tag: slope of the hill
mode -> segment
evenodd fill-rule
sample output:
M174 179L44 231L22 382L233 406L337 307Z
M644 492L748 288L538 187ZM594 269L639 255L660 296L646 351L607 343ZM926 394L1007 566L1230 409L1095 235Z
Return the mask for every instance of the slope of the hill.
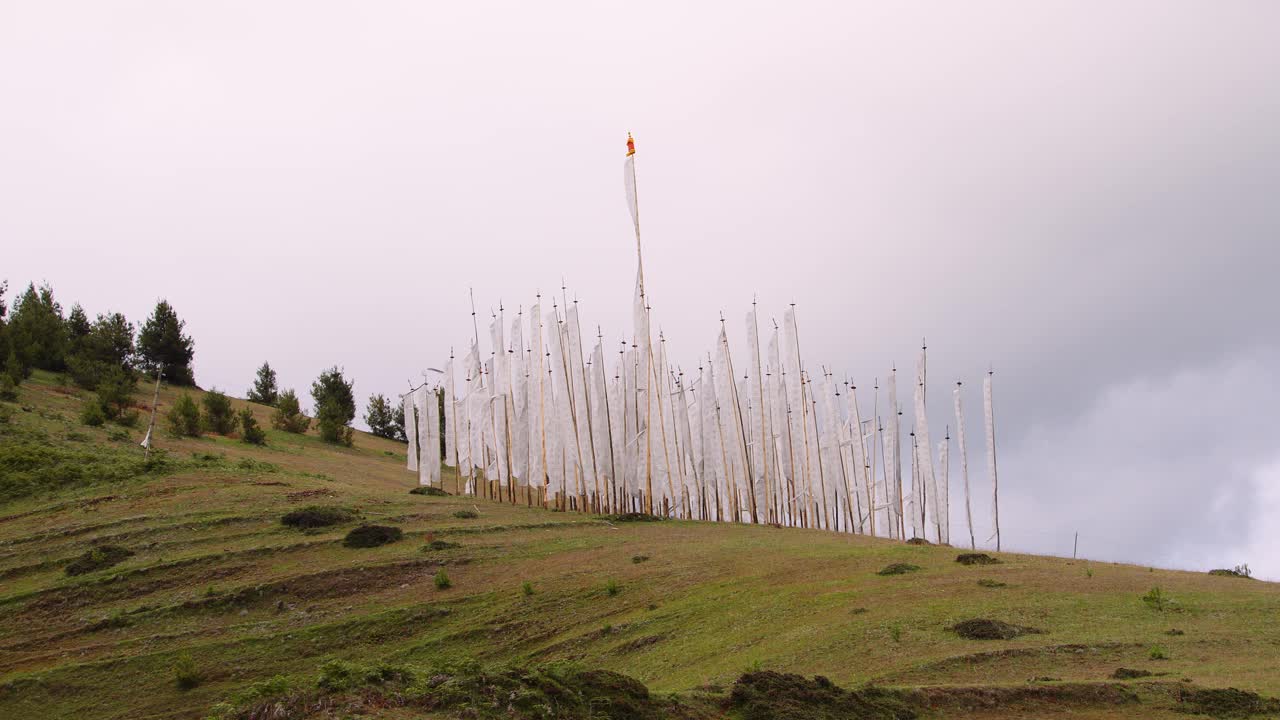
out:
M271 431L263 449L222 437L176 440L159 433L160 460L142 465L138 429L81 427L78 392L41 373L23 385L0 428L0 718L204 717L221 701L244 708L246 687L266 681L315 693L322 664L335 659L370 667L385 663L423 668L517 665L533 669L560 661L627 674L655 691L680 693L703 713L765 717L773 711L733 705L727 690L749 669L825 676L843 687L917 688L897 694L922 716L997 717L1014 703L1045 717L1168 717L1174 708L1193 709L1188 689L1233 687L1274 696L1280 692L1280 586L1238 578L1004 553L995 566L957 564L957 550L813 531L670 521L628 523L467 498L414 495L416 476L404 470L404 445L357 433L355 448L328 447L315 438ZM353 508L361 519L306 532L281 525L282 515L309 504ZM949 627L978 617L1044 631L1006 640L965 640ZM342 538L360 521L400 527L403 540L377 548L348 548ZM108 544L133 553L113 566L75 575L66 572L72 560ZM364 717L421 717L422 712L371 699L363 695ZM318 701L288 717L339 715L344 711ZM1137 681L1110 679L1118 667L1151 671ZM920 570L900 575L876 574L890 563L910 563ZM269 408L254 405L259 421L268 426ZM160 401L167 407L178 393L166 387ZM1158 586L1164 603L1141 599Z

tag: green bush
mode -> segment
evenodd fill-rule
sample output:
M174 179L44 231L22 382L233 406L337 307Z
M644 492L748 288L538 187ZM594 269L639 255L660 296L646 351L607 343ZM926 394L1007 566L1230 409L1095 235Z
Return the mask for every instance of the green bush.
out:
M183 654L176 659L174 663L174 670L175 682L178 688L182 690L189 690L198 686L201 682L203 678L190 655Z
M80 421L85 425L95 427L102 426L106 421L106 417L96 396L89 395L85 397L82 403L80 414Z
M310 427L310 419L301 413L298 398L293 390L286 390L277 397L276 410L272 415L271 422L275 429L296 434L304 433Z
M136 379L132 374L119 367L112 367L104 373L98 385L97 396L104 413L108 419L116 420L127 416L129 409L132 405L136 387Z
M335 659L325 663L320 667L321 675L317 682L319 688L332 692L342 692L353 689L363 684L366 673L363 669L352 663Z
M199 437L202 433L201 421L199 408L190 394L184 392L174 403L174 404L166 414L166 418L170 432L177 437Z
M614 579L611 578L606 581L605 588L607 594L612 597L618 595L621 588L618 582Z
M180 319L170 304L160 299L151 315L140 328L137 341L137 352L148 372L152 374L162 369L164 379L174 385L193 386L195 382L191 365L194 355L194 344L191 337L183 333L185 322Z
M443 569L439 569L434 578L434 583L436 588L442 590L450 588L452 585L451 581L446 573Z
M919 571L919 566L907 563L894 563L885 567L876 573L879 575L886 576L899 575Z
M467 510L460 510L453 513L453 517L460 519L475 519L479 517L478 512L471 510Z
M522 582L522 592L524 596L531 596L535 594L535 591L532 585L529 581Z
M258 424L252 413L251 409L246 407L239 412L239 420L241 428L241 438L243 442L255 445L264 445L266 441L266 433Z
M236 426L236 420L230 399L225 394L214 388L207 392L202 399L203 411L202 422L205 429L219 435L230 435Z

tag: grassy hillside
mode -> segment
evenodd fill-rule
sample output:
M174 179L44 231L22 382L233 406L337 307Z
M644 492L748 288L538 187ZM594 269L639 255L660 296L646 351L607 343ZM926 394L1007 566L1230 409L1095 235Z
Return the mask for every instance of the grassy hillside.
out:
M1280 694L1280 586L1254 580L1004 553L995 565L959 565L956 550L812 531L684 522L624 522L465 498L410 495L417 476L404 470L404 445L357 433L354 449L323 445L316 437L270 432L267 448L250 447L233 438L157 439L164 452L150 467L141 462L140 429L81 427L77 391L39 373L23 386L0 429L0 718L102 718L202 717L250 712L256 701L282 694L286 717L435 717L466 711L470 716L765 717L784 714L766 703L792 698L826 708L795 717L1001 717L1017 711L1043 717L1189 717L1182 711L1267 708L1247 694L1202 694L1199 689L1233 687L1270 696ZM304 531L282 525L284 514L312 504L353 509L358 519ZM1006 640L966 640L949 627L979 617L1041 631ZM343 536L361 522L399 527L404 539L376 548L345 548ZM111 560L107 544L133 553L110 567L69 575L68 566L88 552L89 564ZM629 707L616 677L591 670L624 672L652 693ZM824 682L789 678L766 671L819 675L862 694L839 695ZM599 694L612 704L572 714L573 698ZM1116 681L1109 676L1119 667L1150 671L1151 677ZM1162 610L1140 599L1156 586L1168 601ZM919 566L903 575L876 574L892 562ZM169 406L177 393L166 387L160 402ZM252 406L267 427L269 408ZM483 668L527 668L488 675Z

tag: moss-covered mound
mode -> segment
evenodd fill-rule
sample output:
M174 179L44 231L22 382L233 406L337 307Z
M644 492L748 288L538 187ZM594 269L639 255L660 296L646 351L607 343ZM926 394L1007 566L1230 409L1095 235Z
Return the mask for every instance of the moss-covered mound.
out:
M1280 700L1262 697L1256 693L1233 688L1217 689L1207 689L1187 688L1180 691L1179 700L1188 712L1206 715L1217 718L1240 718L1261 715L1273 717L1280 712Z
M301 530L313 529L341 524L355 520L357 516L356 512L348 508L333 506L322 506L316 505L302 508L290 512L281 517L281 523L286 526Z
M653 522L664 521L663 517L647 513L639 512L629 512L625 513L608 515L602 516L605 520L616 523L623 522Z
M985 640L1001 639L1006 640L1029 634L1040 634L1045 631L1039 629L1015 625L992 619L979 618L962 621L948 628L960 636L968 639Z
M956 558L956 562L966 566L979 565L987 565L1000 564L1000 560L985 553L961 553Z
M131 550L117 545L101 545L92 548L76 558L65 567L65 574L72 576L84 574L116 565L134 554Z
M403 538L403 531L399 528L390 526L368 525L361 525L348 533L343 542L346 547L353 548L365 548L376 547L399 541Z
M900 575L919 571L920 567L916 565L907 563L893 563L883 568L877 572L878 575L885 576Z
M409 493L414 495L435 496L441 497L450 496L450 493L447 492L440 488L425 486L419 486L410 490Z
M728 701L734 716L747 720L832 720L850 718L870 720L902 720L916 717L916 713L891 691L872 688L856 691L846 690L835 685L825 677L819 676L810 679L800 675L767 671L757 671L744 674L734 684Z

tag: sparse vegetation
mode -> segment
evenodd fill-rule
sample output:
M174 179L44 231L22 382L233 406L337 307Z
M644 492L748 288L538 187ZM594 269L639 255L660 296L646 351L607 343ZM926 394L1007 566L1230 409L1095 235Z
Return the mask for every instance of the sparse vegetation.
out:
M1173 604L1173 600L1158 587L1152 587L1141 599L1148 607L1158 612L1163 612L1169 609Z
M1160 646L1153 646L1149 651L1148 655L1151 660L1168 660L1168 653Z
M464 510L455 511L452 516L458 519L475 519L479 517L479 513L473 510L468 510L464 509Z
M1135 669L1119 667L1109 676L1113 679L1133 679L1149 677L1153 675L1151 671L1140 669Z
M525 596L532 596L535 592L532 584L528 581L524 581L522 584L522 594Z
M620 584L615 579L611 578L605 582L605 590L608 596L612 597L618 595L621 589Z
M990 579L981 579L976 582L979 586L987 588L1000 588L1007 587L1006 583L997 581Z
M631 560L635 564L639 564L644 562L650 559L648 555L634 555Z
M443 568L437 571L437 572L434 578L434 584L437 589L442 590L447 589L452 586L451 581Z
M876 575L887 576L899 575L916 572L920 570L920 566L908 563L893 563L877 571Z
M625 513L608 515L602 516L605 520L616 523L631 522L656 522L665 520L662 517L646 513L638 512L629 512Z
M113 566L134 555L133 551L117 545L102 545L91 548L71 562L64 569L66 575L73 576L85 574Z

